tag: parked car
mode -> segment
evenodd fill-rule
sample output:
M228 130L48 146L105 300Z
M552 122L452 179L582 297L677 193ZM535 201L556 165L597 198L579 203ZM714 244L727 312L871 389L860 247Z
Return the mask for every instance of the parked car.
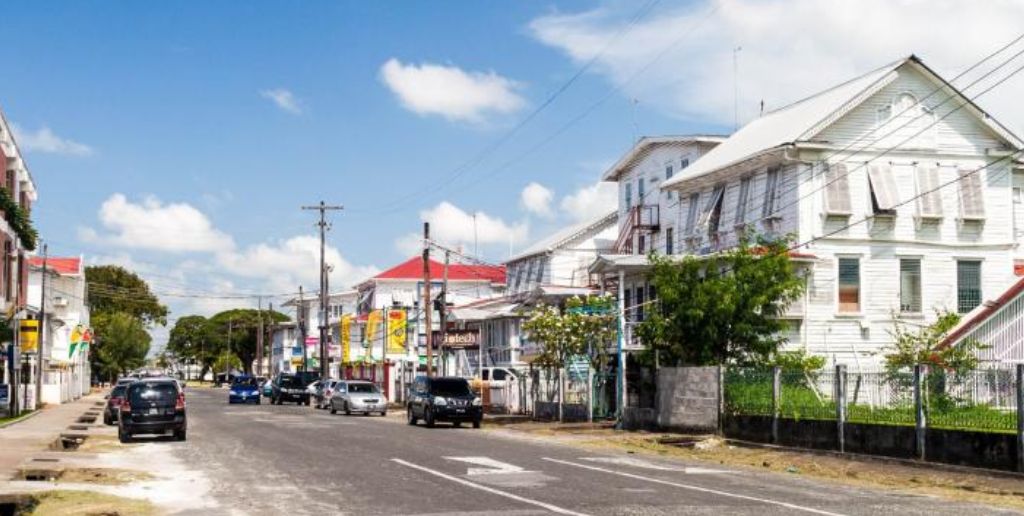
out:
M125 385L136 381L139 379L136 377L130 376L128 377L123 377L118 379L116 383L116 385Z
M307 385L303 381L302 376L292 373L279 373L275 378L272 386L271 403L279 405L286 401L309 405L311 400L310 393L306 390Z
M375 384L367 381L356 381L340 381L335 387L333 394L328 403L332 415L342 410L347 416L354 412L359 412L367 415L374 412L379 412L382 416L386 416L387 408L387 400Z
M408 425L415 425L421 418L427 427L433 427L437 421L451 422L456 428L464 422L471 422L474 428L480 428L483 415L481 399L472 390L468 380L458 377L417 377L410 390L410 397L407 407Z
M120 442L127 442L137 434L162 434L171 431L177 440L182 441L186 439L187 422L185 397L175 380L170 378L151 377L138 380L126 386L125 401L119 406L118 425L118 434Z
M107 402L104 409L103 418L104 424L108 425L112 425L117 421L118 415L118 411L125 398L125 392L127 384L121 384L113 387L110 393L106 396Z
M228 399L229 404L240 403L250 403L261 404L261 396L259 386L257 380L251 376L243 375L235 378L234 383L230 386Z
M270 379L266 379L262 384L261 388L262 396L269 399L272 397L273 389L272 385L273 381Z
M331 399L334 390L339 381L340 380L332 379L318 381L315 392L313 393L314 401L314 406L319 409L326 409Z

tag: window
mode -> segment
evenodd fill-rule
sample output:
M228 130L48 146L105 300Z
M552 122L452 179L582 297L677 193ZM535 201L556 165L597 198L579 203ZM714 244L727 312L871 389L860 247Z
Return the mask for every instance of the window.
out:
M636 287L635 297L636 307L635 313L637 322L642 322L644 319L644 306L645 290L643 286L638 286L640 287Z
M921 259L900 259L900 309L901 313L921 313L922 309L921 288Z
M836 163L834 164L826 164L824 176L825 204L825 213L828 215L851 215L851 204L847 166L843 163Z
M665 175L665 180L667 181L672 178L674 173L673 166L670 164L666 166ZM666 198L671 199L672 197L672 190L666 190Z
M495 381L503 381L507 379L508 374L506 370L502 369L494 369L491 379Z
M698 212L698 206L700 194L696 192L689 195L688 206L688 213L685 230L687 236L691 236L693 234L696 227Z
M626 209L627 210L632 207L632 183L626 183L625 186L624 200L624 204Z
M766 173L766 181L762 217L767 219L772 218L775 214L777 199L777 193L779 177L779 168L769 168Z
M896 208L899 203L899 197L898 190L892 168L888 165L871 165L868 170L869 184L873 213L881 215L895 215Z
M980 171L978 170L962 168L958 170L960 190L961 219L966 220L982 220L985 218L983 193Z
M645 178L638 178L638 187L637 192L638 196L637 205L643 205L645 201Z
M738 226L743 225L746 221L747 206L748 202L751 182L751 177L746 177L741 179L739 186L737 205L734 224Z
M957 304L958 312L963 313L969 312L981 304L982 293L981 288L981 261L975 260L957 260Z
M1022 191L1021 187L1012 187L1012 198L1014 204L1022 204Z
M721 202L725 187L720 185L715 187L705 206L698 223L698 227L703 227L706 225L710 227L711 219L720 215ZM717 226L717 221L715 223Z
M682 158L680 162L680 170L682 170L688 167L691 161L687 158Z
M916 166L915 171L918 198L917 203L918 216L921 218L942 218L942 204L939 179L939 169L934 166L925 166L920 164Z
M859 258L838 258L838 311L841 313L859 313L861 310L861 296Z
M624 319L627 321L632 321L633 319L634 310L632 304L632 290L627 287L624 290L624 297L623 302L624 310Z
M666 228L665 239L665 251L666 255L672 255L674 252L674 232L672 227Z
M715 188L715 192L713 194L714 204L711 210L708 222L708 235L709 239L717 238L720 224L722 207L724 196L724 185L721 185Z
M638 240L638 254L643 254L647 251L645 249L646 247L646 239L644 234L639 234L637 238Z

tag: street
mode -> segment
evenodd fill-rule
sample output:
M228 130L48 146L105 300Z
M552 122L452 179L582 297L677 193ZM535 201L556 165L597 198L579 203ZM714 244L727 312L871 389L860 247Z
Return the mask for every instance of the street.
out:
M905 514L993 514L993 508L912 495L876 491L809 481L798 477L716 468L708 464L688 464L622 453L605 455L528 438L511 438L506 433L440 424L437 428L409 427L398 414L382 417L332 415L303 406L227 405L225 390L192 389L189 393L189 435L187 443L154 443L167 446L191 468L200 469L211 482L210 494L219 506L238 514L644 514L871 514L897 512Z

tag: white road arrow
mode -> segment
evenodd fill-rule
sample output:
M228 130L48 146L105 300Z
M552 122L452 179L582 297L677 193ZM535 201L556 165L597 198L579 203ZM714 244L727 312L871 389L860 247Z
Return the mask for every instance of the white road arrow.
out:
M523 473L528 472L520 467L483 456L470 456L466 457L444 457L445 459L473 464L481 467L471 467L467 469L467 475L473 476L476 475L491 475L500 474Z

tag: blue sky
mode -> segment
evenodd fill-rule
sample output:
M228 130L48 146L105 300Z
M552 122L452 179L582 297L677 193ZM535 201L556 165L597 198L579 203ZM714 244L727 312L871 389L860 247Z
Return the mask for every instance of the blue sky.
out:
M730 131L733 123L732 49L740 45L740 119L755 117L760 100L775 107L909 53L918 53L942 73L953 72L1009 39L1022 7L1007 1L961 17L966 2L948 1L924 14L910 2L865 1L855 10L812 0L656 2L635 25L627 23L647 2L228 2L6 2L0 41L6 50L0 104L13 124L41 195L33 215L53 254L86 254L91 261L122 263L138 270L160 290L212 295L210 299L169 299L176 316L220 309L240 301L213 298L239 292L281 293L315 285L312 214L298 209L321 199L349 208L336 216L330 237L335 285L345 285L408 257L423 219L437 218L441 238L471 246L472 231L462 216L477 211L482 256L499 262L508 252L510 234L517 249L586 214L573 207L610 208L615 200L595 186L602 171L628 148L635 135ZM429 188L504 135L595 55L595 64L558 99L502 147L442 189ZM1001 93L983 104L1012 126L1024 120L1024 109ZM955 41L934 34L984 25L984 35ZM520 194L531 181L543 187L528 207ZM586 111L586 116L554 138L556 130ZM875 35L869 42L850 38L866 30Z

